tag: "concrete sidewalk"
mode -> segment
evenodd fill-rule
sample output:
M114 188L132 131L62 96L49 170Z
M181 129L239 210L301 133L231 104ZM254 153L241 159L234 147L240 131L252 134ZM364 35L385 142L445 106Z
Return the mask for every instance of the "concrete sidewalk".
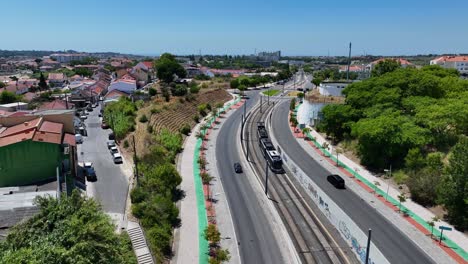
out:
M375 182L379 183L377 190L383 203L388 204L385 200L392 202L398 201L398 197L401 193L383 179L373 174L360 165L351 160L345 156L340 154L338 159L341 169L341 174L343 172L358 178L363 183L360 185L367 185L371 191L376 189ZM468 239L463 233L454 229L453 226L443 221L439 221L435 223L434 234L437 237L440 233L438 228L441 226L452 227L453 231L444 232L444 238L449 238L443 241L447 246L441 247L444 251L458 261L462 260L467 261ZM415 220L415 226L425 234L430 233L430 228L427 223L435 216L432 212L420 205L414 202L410 198L405 201L401 206L405 208L411 213L410 217ZM308 137L316 140L316 145L321 146L325 141L330 146L324 151L335 156L329 158L336 164L336 156L335 148L318 133L312 127L308 126L311 130ZM310 144L305 143L304 139L300 136L296 139L304 146L307 145L309 151L314 149L313 145L313 141L309 141ZM456 253L459 257L454 256L453 253Z
M185 192L185 196L180 203L180 211L181 227L175 230L174 235L174 247L175 253L171 263L183 264L188 263L199 263L199 232L197 204L194 175L194 153L197 142L196 133L191 133L189 137L186 138L183 151L177 165L180 174L182 178L182 182L180 188ZM193 128L193 131L198 131L199 124Z

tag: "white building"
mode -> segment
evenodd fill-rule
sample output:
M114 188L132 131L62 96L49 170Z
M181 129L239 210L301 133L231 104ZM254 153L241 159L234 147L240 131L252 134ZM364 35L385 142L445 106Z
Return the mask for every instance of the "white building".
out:
M61 63L68 63L72 61L79 61L91 56L88 55L90 54L80 53L62 54L58 53L60 54L51 54L50 57Z
M319 89L319 93L324 96L342 96L342 90L350 84L352 82L329 82L323 81L318 88Z
M109 93L114 90L116 90L130 94L133 94L136 90L136 81L134 80L130 80L118 79L110 84L108 91Z
M432 65L439 65L445 68L450 68L458 70L461 74L468 74L468 56L443 56L441 57L440 57L430 61L431 66Z

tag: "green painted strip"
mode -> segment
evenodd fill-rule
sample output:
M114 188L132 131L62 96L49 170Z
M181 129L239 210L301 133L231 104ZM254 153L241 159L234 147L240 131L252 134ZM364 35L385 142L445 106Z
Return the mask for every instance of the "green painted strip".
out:
M199 264L208 264L209 260L209 245L208 241L204 238L204 231L208 225L206 210L205 200L202 181L201 182L200 170L198 162L198 158L200 157L200 152L202 143L202 139L197 139L196 145L195 147L193 165L197 204L197 208L199 228ZM236 104L240 101L240 97L236 97L233 103L227 104L222 110L226 110L234 104ZM211 125L220 114L219 112L218 114L210 119L207 124ZM207 129L201 131L201 133L205 135L207 131Z
M204 236L204 231L208 225L207 218L205 203L205 199L203 189L203 187L200 175L200 170L198 162L198 157L200 156L200 152L202 141L201 139L198 139L196 143L194 154L193 166L194 170L194 176L196 193L197 205L198 218L199 234L199 264L208 264L208 251L209 253L208 242Z
M367 179L360 175L354 170L350 168L342 162L338 161L339 165L344 168L362 182L372 189L377 191L377 193L383 197L386 197L386 192L377 187L372 183L367 180ZM454 242L445 236L444 239L444 243L454 251L466 261L468 261L468 253L462 248ZM429 232L431 232L431 227L426 221L416 214L407 208L402 204L401 206L401 210L407 212L407 214L419 224L425 228ZM335 162L338 160L326 150L312 137L310 133L307 133L307 137L314 143L316 147L320 149L322 153L331 158ZM390 202L397 207L399 207L399 201L390 196L386 199ZM440 237L440 231L435 227L432 234L437 237Z

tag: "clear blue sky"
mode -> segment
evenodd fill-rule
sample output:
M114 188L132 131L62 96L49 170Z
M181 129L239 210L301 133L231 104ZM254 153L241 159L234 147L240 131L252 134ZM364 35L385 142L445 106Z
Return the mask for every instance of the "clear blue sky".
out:
M353 54L397 55L403 54L452 53L468 53L468 0L441 1L437 0L271 0L237 0L233 1L213 0L134 0L130 1L112 0L82 0L78 1L48 0L0 0L1 11L0 20L0 49L11 49L62 50L71 49L83 51L111 51L141 54L158 54L164 52L180 54L189 54L201 52L205 54L250 54L256 51L267 51L280 50L287 55L346 55L349 41L353 42Z

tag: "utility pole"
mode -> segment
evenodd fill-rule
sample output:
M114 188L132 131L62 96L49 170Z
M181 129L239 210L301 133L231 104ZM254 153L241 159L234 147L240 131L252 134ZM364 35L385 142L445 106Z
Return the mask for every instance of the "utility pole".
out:
M244 121L244 115L241 115L242 120L241 121L241 140L243 140L243 134L244 124L243 119Z
M260 95L260 113L262 113L262 97L264 96Z
M246 143L247 149L246 158L248 162L249 160L249 133L247 130L246 137Z
M349 46L349 55L348 60L347 75L346 79L348 82L349 78L349 73L351 61L351 47L352 45L350 41Z
M392 166L390 163L390 169L388 170L389 169L384 169L385 172L389 172L391 178L392 174ZM388 182L387 181L387 186L386 199L388 202L388 198L389 186L390 186Z
M368 231L368 239L367 243L366 256L365 264L368 264L369 260L370 249L371 235L372 230L370 228Z
M133 142L134 158L135 174L136 179L136 183L137 187L139 185L138 170L138 165L136 149L135 137L133 134Z
M267 197L268 195L268 175L269 174L268 170L269 172L268 163L266 160L266 172L265 187L265 193Z
M246 115L246 106L247 102L245 98L244 105L244 119L243 119L245 123Z

